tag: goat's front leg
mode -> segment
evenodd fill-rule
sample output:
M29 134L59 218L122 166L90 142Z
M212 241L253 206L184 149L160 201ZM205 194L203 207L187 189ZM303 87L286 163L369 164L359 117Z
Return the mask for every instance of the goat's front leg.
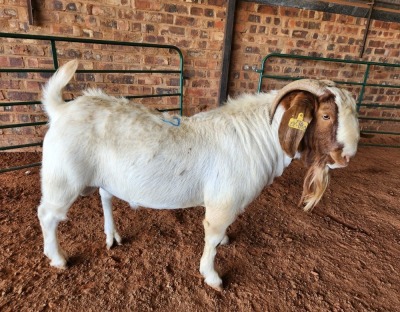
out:
M101 198L102 206L104 214L104 232L106 235L106 245L108 249L110 249L114 243L114 239L120 245L122 240L118 232L117 232L112 213L112 199L113 195L101 188L100 187L99 191Z
M207 206L205 218L203 222L205 233L205 242L204 251L200 263L200 273L204 276L206 284L219 291L222 291L222 281L218 274L215 270L214 265L215 257L217 252L216 247L220 244L227 244L229 240L226 234L226 230L230 224L234 221L236 215L230 207L214 208Z

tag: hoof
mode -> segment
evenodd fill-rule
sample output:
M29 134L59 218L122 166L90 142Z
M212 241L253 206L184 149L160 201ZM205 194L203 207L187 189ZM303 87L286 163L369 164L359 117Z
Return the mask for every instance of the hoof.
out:
M115 241L116 241L118 245L121 245L122 244L122 240L120 236L116 231L114 235Z
M66 269L67 265L67 261L64 259L56 259L58 260L53 260L50 262L50 266L51 266L58 269L62 269L62 270Z
M229 243L229 238L226 234L220 243L220 245L228 245Z
M206 282L206 284L215 290L219 292L223 291L223 287L221 282L221 284L210 284Z
M114 244L114 240L116 241L118 245L121 245L122 240L120 236L116 231L114 234L107 237L106 242L107 249L110 250L111 248Z
M208 278L205 279L205 283L215 290L220 292L221 291L223 290L222 280L217 276L218 277Z

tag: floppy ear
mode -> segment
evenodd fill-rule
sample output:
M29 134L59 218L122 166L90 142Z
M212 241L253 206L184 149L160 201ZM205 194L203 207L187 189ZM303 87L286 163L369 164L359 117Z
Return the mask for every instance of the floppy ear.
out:
M279 128L278 133L281 146L288 156L292 158L294 157L301 141L303 138L307 128L313 117L314 110L316 106L316 99L314 95L308 92L300 91L301 92L289 94L286 98L281 101L286 110L282 118Z

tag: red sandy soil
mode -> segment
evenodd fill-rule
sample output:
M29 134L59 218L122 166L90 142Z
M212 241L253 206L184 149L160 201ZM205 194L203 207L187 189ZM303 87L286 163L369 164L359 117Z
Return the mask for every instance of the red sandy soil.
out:
M38 168L0 174L0 311L259 311L400 311L400 153L398 149L362 147L348 168L333 170L330 185L318 207L311 213L306 213L297 207L305 170L300 162L295 162L253 202L228 230L232 243L218 248L216 266L224 281L224 291L218 292L205 285L198 271L203 245L203 208L171 210L130 209L127 203L117 200L113 201L115 220L123 240L123 245L106 250L102 212L98 193L78 199L70 209L69 220L59 225L60 242L70 257L68 270L50 268L48 259L42 253L42 236L36 213L40 197L40 177ZM0 158L1 168L21 162L34 162L41 158L36 153L14 154L1 153Z

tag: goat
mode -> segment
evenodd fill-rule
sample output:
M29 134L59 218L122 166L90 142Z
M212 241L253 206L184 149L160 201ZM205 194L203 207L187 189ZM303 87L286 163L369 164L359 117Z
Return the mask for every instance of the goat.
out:
M44 252L51 261L52 266L62 268L66 267L66 255L59 245L57 237L57 226L60 221L65 220L68 209L80 194L86 195L99 187L104 213L106 244L109 249L115 241L121 244L121 238L116 229L112 215L111 198L115 196L124 200L134 207L140 206L158 209L168 209L205 206L205 217L203 222L205 233L205 244L200 263L200 271L208 285L218 290L222 290L222 281L214 267L217 245L228 243L227 228L252 200L257 197L265 186L272 183L295 158L301 158L309 167L304 183L302 198L306 210L310 210L318 203L328 184L330 168L345 167L356 152L359 138L359 129L354 100L348 91L338 89L332 81L300 80L289 84L277 93L246 94L234 100L230 99L224 106L189 117L174 117L179 123L168 122L171 117L134 103L125 98L109 96L96 89L84 91L83 95L67 103L62 100L62 90L73 76L78 66L78 61L70 61L59 69L48 82L43 91L43 103L49 118L49 129L44 139L41 175L42 199L37 211L44 237Z

